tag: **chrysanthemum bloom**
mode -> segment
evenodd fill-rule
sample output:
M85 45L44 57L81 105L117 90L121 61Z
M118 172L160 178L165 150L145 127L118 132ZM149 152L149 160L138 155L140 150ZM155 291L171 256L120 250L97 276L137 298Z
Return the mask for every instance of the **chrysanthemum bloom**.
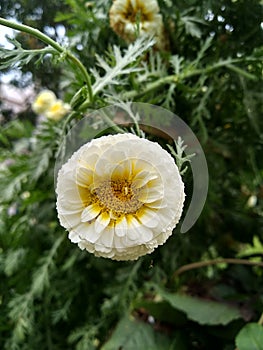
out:
M62 119L70 110L70 105L66 103L65 103L61 100L56 100L43 114L49 119L56 121L58 121Z
M182 214L184 198L184 185L176 165L171 155L167 152L157 143L142 139L132 134L116 134L95 139L81 147L60 169L57 180L57 207L58 215L61 225L69 231L69 237L72 242L77 243L79 247L99 256L110 258L116 260L134 260L141 256L152 252L158 245L162 245L172 233Z
M52 91L48 90L44 90L38 94L36 98L32 104L32 108L35 113L40 114L41 114L47 110L50 106L56 102L56 96Z
M155 47L160 50L165 50L167 47L167 40L165 36L163 21L162 16L159 12L159 7L156 0L114 0L113 4L110 10L110 25L115 32L121 37L128 42L134 41L139 28L139 35L152 35L156 38L156 43Z

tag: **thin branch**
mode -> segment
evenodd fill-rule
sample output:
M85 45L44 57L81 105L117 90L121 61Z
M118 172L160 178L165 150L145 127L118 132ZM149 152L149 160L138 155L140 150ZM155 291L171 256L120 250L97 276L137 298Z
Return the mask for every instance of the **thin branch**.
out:
M222 259L217 259L205 261L201 261L189 264L187 264L182 266L174 272L173 277L174 278L187 271L213 265L216 265L224 263L227 264L248 265L253 266L258 266L263 267L263 262L257 262L244 259L226 258L220 258Z

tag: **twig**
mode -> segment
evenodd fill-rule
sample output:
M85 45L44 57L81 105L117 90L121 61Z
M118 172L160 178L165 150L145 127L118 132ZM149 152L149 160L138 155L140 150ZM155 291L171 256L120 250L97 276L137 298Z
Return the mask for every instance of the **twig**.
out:
M222 263L231 264L245 265L258 266L263 267L263 262L257 262L249 260L244 259L226 258L223 258L219 259L215 259L206 261L202 261L184 265L182 266L174 272L173 277L174 278L183 273L184 272L191 270L213 265L222 264Z

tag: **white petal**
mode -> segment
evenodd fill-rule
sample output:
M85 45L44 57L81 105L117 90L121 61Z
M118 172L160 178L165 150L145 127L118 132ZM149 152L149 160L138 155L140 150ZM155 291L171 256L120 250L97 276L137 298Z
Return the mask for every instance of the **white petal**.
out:
M117 221L117 223L115 225L115 233L118 237L122 237L126 235L127 234L128 226L127 221L125 216L122 216L124 217Z
M93 179L93 171L92 171L89 169L83 167L79 167L77 170L76 179L76 183L81 186L85 188L88 188L91 183L92 183Z
M93 253L94 253L94 244L91 244L85 241L80 241L78 244L79 248L82 250L86 249L88 252Z
M110 222L110 217L109 213L105 212L102 212L96 219L94 224L95 230L96 232L100 233L107 227Z
M95 230L94 228L94 224L84 223L81 224L75 227L76 232L77 232L82 240L84 240L89 243L95 243L99 238L101 234L101 233Z
M141 243L145 243L149 241L153 238L153 231L149 228L145 226L141 225L139 231L140 229L140 236L141 240L140 238Z
M144 186L150 181L156 179L158 177L157 174L145 171L142 171L136 175L132 183L135 188L140 188Z
M99 205L95 204L92 204L90 205L84 209L81 215L81 221L84 222L90 221L95 218L99 215L101 211L101 207Z
M138 218L141 223L147 227L152 228L154 228L158 226L160 222L158 215L159 212L158 211L154 211L147 208L143 208L138 214Z
M113 247L117 249L116 250L125 248L125 245L123 241L123 237L119 237L115 234L113 238Z
M75 230L72 230L70 231L68 236L71 241L71 242L75 243L79 243L81 240L78 234Z
M151 189L145 188L140 194L139 192L138 200L142 202L143 203L149 203L154 202L163 198L163 193L157 189Z
M70 228L75 226L80 223L80 212L77 214L67 214L67 215L59 213L59 217L61 225L66 228Z
M128 228L127 235L129 239L135 241L133 240L138 240L140 236L140 234L139 230L141 225L140 224L135 218L130 215L128 219Z
M164 199L160 199L162 200L158 200L150 203L146 203L145 206L153 209L162 209L167 207L167 204L166 204Z
M100 242L106 247L112 247L114 235L114 227L107 227L103 232L101 235Z

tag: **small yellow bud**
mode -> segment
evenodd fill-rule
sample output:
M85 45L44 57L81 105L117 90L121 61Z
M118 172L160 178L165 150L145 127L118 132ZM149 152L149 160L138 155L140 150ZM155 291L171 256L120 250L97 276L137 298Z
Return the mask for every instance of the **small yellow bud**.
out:
M45 112L44 114L47 118L52 120L57 121L61 120L70 110L70 105L65 103L61 100L56 100Z
M45 112L52 104L56 102L56 98L55 94L52 91L48 90L44 90L38 94L32 105L32 109L35 113L40 114Z

